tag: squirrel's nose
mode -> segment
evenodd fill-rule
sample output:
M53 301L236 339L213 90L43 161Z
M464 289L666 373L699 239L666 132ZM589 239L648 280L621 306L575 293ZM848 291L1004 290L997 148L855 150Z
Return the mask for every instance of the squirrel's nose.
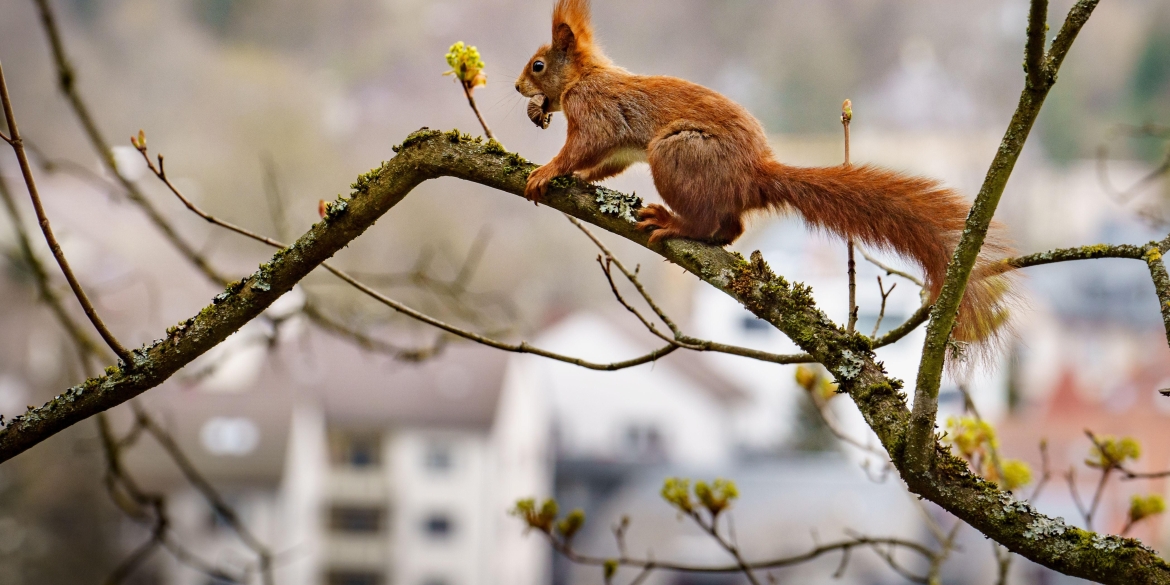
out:
M514 86L517 92L520 92L520 87L518 81Z

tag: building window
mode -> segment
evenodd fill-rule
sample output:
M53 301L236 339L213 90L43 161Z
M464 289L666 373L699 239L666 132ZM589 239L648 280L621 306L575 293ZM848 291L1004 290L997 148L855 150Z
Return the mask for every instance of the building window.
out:
M335 570L329 572L326 581L328 585L380 585L384 582L383 577L380 573L372 571L344 570Z
M434 513L427 517L423 526L423 530L428 537L435 540L444 540L450 537L454 530L453 522L449 516L443 513Z
M448 471L453 465L453 455L451 446L444 442L433 442L426 447L424 463L426 469L432 472L440 473Z
M329 520L330 529L335 532L353 534L375 534L383 531L385 520L385 510L379 507L357 506L333 506L330 511Z
M653 424L634 423L626 427L624 435L624 449L628 457L644 460L656 460L665 458L666 448L664 439L659 429Z
M363 468L373 468L381 465L381 439L379 435L372 433L336 433L331 439L331 457L333 464L340 467Z
M203 424L200 431L200 440L204 448L210 453L218 456L241 457L252 453L257 448L260 438L260 431L256 423L250 419L241 417L212 417Z

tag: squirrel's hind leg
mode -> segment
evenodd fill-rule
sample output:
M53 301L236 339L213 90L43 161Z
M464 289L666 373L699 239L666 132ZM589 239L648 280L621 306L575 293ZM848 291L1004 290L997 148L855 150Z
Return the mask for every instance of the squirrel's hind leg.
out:
M650 204L637 211L638 222L636 227L641 230L653 230L650 239L650 243L655 243L663 239L678 237L683 235L676 216L665 207L658 204Z
M732 215L724 217L720 222L720 225L718 230L710 241L714 244L721 246L731 244L742 235L745 229L742 220L739 216Z

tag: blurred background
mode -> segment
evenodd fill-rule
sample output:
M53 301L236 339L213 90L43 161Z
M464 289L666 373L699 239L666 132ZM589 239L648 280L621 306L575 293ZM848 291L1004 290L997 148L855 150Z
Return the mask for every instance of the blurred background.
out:
M273 553L278 583L342 585L599 584L601 569L569 566L506 513L519 497L553 497L588 514L578 548L601 555L618 554L610 528L628 514L630 553L709 563L726 563L717 547L657 497L664 477L736 478L743 498L733 513L740 545L751 558L793 554L851 531L931 542L930 525L954 522L939 510L921 507L873 453L839 442L795 380L794 368L717 355L676 353L652 365L606 374L452 341L423 361L403 360L395 348L434 349L438 334L317 273L258 320L140 401ZM502 144L540 164L565 140L563 116L543 132L532 125L511 85L533 51L548 40L551 0L52 0L79 91L113 148L119 175L142 191L193 247L232 279L249 273L272 252L192 216L147 169L127 139L143 128L176 186L206 211L289 241L318 219L318 200L331 200L418 127L482 132L442 57L456 40L479 47L489 82L474 97ZM841 100L854 101L852 159L936 177L970 195L977 191L1021 90L1027 1L937 2L922 0L648 0L594 1L596 34L612 59L636 73L676 75L715 88L748 107L766 125L780 159L793 164L841 164ZM1170 469L1170 397L1170 359L1146 267L1124 259L1031 268L1021 283L1027 301L1017 314L1018 336L996 365L948 383L941 398L943 417L966 411L963 389L1000 434L1000 451L1043 472L1039 444L1046 439L1052 480L1035 502L1042 511L1084 525L1068 486L1091 495L1099 475L1082 464L1092 444L1082 431L1134 437L1144 448L1137 470ZM614 301L588 240L551 210L452 178L426 182L335 260L389 295L458 325L594 360L622 360L653 349L656 340ZM1145 243L1170 231L1170 181L1153 174L1167 160L1167 134L1141 124L1170 124L1170 4L1153 0L1103 2L1071 51L996 216L1025 253L1093 243ZM220 289L165 241L100 160L59 89L51 53L33 0L0 2L0 56L50 217L75 268L111 327L128 346L148 342L205 306ZM107 467L94 421L85 421L0 467L0 582L14 584L99 583L149 536L150 526L120 513L106 492ZM0 293L0 413L10 418L84 378L68 339L41 302L9 217L0 222L4 264ZM156 443L143 438L125 451L125 465L141 485L166 497L173 538L223 575L157 550L126 582L176 584L256 583L255 557ZM776 352L794 346L722 295L648 252L601 235L689 334ZM840 323L847 313L845 244L806 230L797 218L758 217L734 249L762 251L776 272L813 286L820 307ZM915 284L862 261L859 267L860 330L890 330L920 306ZM781 582L905 583L879 558L859 551L842 578L833 580L838 557L776 572ZM997 569L991 546L968 527L945 571L946 583L993 583ZM1094 528L1117 533L1125 524L1131 494L1162 494L1169 486L1162 480L1115 482L1105 491ZM0 170L42 259L50 258L35 226L14 157L3 151ZM913 381L922 331L878 352L893 375ZM849 435L874 444L853 405L838 397L824 408ZM648 169L640 165L606 184L656 200ZM1158 550L1170 550L1170 524L1155 517L1130 532ZM1075 583L1017 559L1011 583ZM655 573L653 583L736 583L736 578ZM360 344L305 314L309 306L330 320L381 343ZM118 433L132 428L133 414L123 406L110 413ZM879 325L879 277L896 286ZM1053 31L1073 1L1052 0Z

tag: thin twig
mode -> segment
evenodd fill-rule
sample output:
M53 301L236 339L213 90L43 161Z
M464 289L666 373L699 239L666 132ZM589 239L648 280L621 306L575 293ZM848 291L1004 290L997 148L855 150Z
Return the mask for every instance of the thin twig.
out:
M129 517L151 524L151 540L132 553L107 579L105 583L119 583L144 561L147 554L157 546L162 546L180 562L209 577L230 583L242 583L242 580L233 577L187 550L168 536L170 525L165 499L162 495L146 493L126 471L122 459L122 448L118 446L124 442L115 437L107 415L101 412L97 419L100 437L107 463L105 484L113 500Z
M867 253L864 249L860 249L861 254L865 260L885 271L887 275L896 275L908 280L921 288L926 287L922 279L914 275L891 267L876 259Z
M87 138L109 173L116 179L130 201L140 208L171 245L207 279L218 286L224 286L233 281L217 270L207 257L181 236L175 228L155 207L135 183L122 176L117 170L109 142L101 132L77 88L76 76L67 56L55 15L48 0L34 0L38 8L43 29L48 40L60 90L69 103ZM382 350L378 345L365 344L346 328L335 323L326 323L320 319L324 312L318 311L303 311L314 324L336 335L347 337L367 349ZM414 354L424 354L427 350L414 350ZM391 355L399 355L394 350Z
M996 585L1007 585L1011 567L1014 556L1012 552L995 541L991 541L991 543L997 564L997 574Z
M1042 440L1040 444L1041 461L1042 463L1041 476L1034 487L1032 492L1026 500L1033 502L1040 496L1047 484L1051 478L1051 474L1047 440Z
M406 316L440 329L459 337L501 350L517 353L528 353L594 370L612 371L636 366L655 361L679 348L674 345L669 345L632 359L616 362L598 363L537 348L523 342L516 344L504 342L460 328L411 308L382 294L327 262L321 262L322 267L364 294ZM279 249L286 247L283 243L223 220L202 210L187 198L180 191L166 176L163 155L157 155L158 166L150 160L141 131L139 136L133 139L133 143L143 156L149 168L190 211L212 224Z
M735 355L778 364L787 364L808 363L814 361L810 354L778 354L696 338L686 335L655 301L645 288L638 277L637 270L631 271L583 224L575 218L565 215L567 219L587 236L599 249L605 258L599 257L598 262L610 285L612 291L619 303L638 318L650 333L677 347L694 351L705 351ZM646 318L622 296L609 268L614 265L635 288L646 303L671 331L673 337L661 333L654 324Z
M29 161L23 145L4 76L2 64L0 67L0 101L3 107L5 119L11 135L11 141L43 235L58 265L87 317L106 343L128 368L134 368L133 356L114 336L101 319L72 270L52 230L51 225L42 204Z
M272 552L243 523L235 511L203 475L198 470L178 445L170 434L160 426L136 403L132 403L138 424L155 439L179 468L188 482L203 496L218 518L222 519L239 537L243 543L258 556L260 571L264 585L274 585L272 570Z
M851 236L847 241L847 260L849 313L847 320L847 332L854 333L858 318L858 307L856 301L856 264L854 255L855 243ZM844 132L844 167L848 169L851 165L850 156L850 125L852 118L851 100L847 99L843 102L840 118Z
M930 315L933 305L926 301L919 309L904 322L900 325L892 329L881 337L874 340L872 345L875 349L889 345L903 338L919 326L927 321Z
M69 337L77 344L81 352L83 365L89 355L107 356L105 348L89 336L67 311L60 297L50 284L48 273L43 264L33 250L32 245L4 177L0 176L0 200L12 222L21 254L32 275L40 300L47 305Z
M135 183L125 178L119 173L108 141L101 132L76 86L76 76L65 52L64 45L55 17L48 0L34 0L39 9L42 25L49 43L57 74L59 87L69 103L93 148L98 154L107 170L122 187L130 200L142 210L173 247L210 280L222 286L231 280L217 271L206 257L179 235L177 231L140 190Z
M1087 507L1083 503L1077 487L1076 474L1076 467L1071 466L1064 476L1069 488L1070 494L1077 509L1083 518L1087 519L1088 515Z
M729 554L733 557L741 571L742 571L752 585L760 585L751 567L743 557L735 544L724 539L719 533L717 529L717 515L713 515L710 523L705 522L697 511L691 511L688 515L704 530Z
M495 140L494 136L480 112L473 97L473 88L471 88L469 82L460 81L460 85L461 85L471 108L474 112L485 133L485 136L490 140Z
M1113 471L1113 467L1107 467L1102 470L1101 476L1098 481L1091 503L1085 515L1086 529L1092 531L1093 529L1093 519L1099 506L1101 499L1109 478Z
M873 330L871 334L871 338L876 338L882 322L884 320L888 297L896 287L897 283L895 283L887 290L884 288L882 280L879 275L877 279L881 296L881 304L879 314Z
M1098 182L1109 196L1122 203L1128 202L1142 189L1150 185L1162 176L1170 172L1170 152L1167 153L1163 160L1159 165L1128 187L1120 190L1115 187L1110 179L1108 169L1108 147L1103 145L1098 148L1097 157L1097 168Z
M460 337L494 348L515 353L527 353L594 370L611 371L629 368L652 362L677 350L678 346L669 344L644 355L628 360L606 363L593 362L533 347L526 342L515 344L500 341L459 328L417 311L376 291L342 271L326 263L321 263L322 267L360 291L387 306L409 317L438 328Z
M858 548L870 548L876 550L880 547L890 546L904 548L929 559L934 552L919 543L895 538L877 538L855 535L849 539L826 544L817 545L805 553L753 562L744 562L746 566L754 571L781 568L807 562L828 553ZM550 534L545 533L556 552L575 564L590 566L604 566L607 562L616 560L620 566L640 569L649 566L662 570L690 573L736 573L744 570L738 562L731 565L714 565L710 566L623 557L618 559L592 556L578 553L568 544Z

